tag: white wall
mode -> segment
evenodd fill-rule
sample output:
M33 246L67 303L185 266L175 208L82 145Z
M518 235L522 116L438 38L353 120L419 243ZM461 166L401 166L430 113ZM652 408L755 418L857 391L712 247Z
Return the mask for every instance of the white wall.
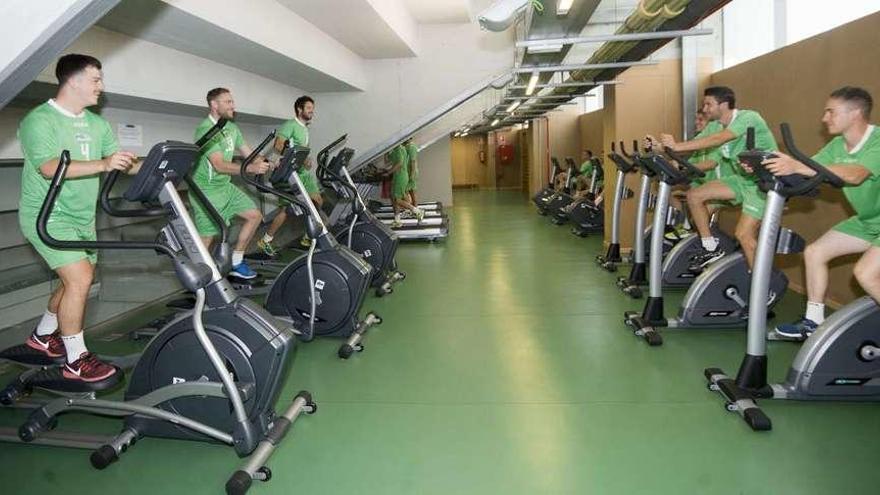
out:
M205 93L218 85L230 88L236 97L237 110L246 113L288 119L294 99L302 94L301 90L248 72L149 42L140 40L98 27L93 27L87 31L63 53L85 53L93 55L102 61L106 91L132 96L205 107ZM55 83L54 61L38 76L37 81Z
M206 20L309 66L339 79L355 87L363 88L366 78L362 59L339 42L275 0L249 0L245 2L238 0L162 0L174 7Z
M446 205L452 205L452 179L451 156L451 144L449 136L440 139L421 151L418 156L420 172L418 198L420 202L439 201Z
M0 12L0 32L4 33L3 41L0 45L0 72L2 72L55 21L62 17L69 8L76 4L78 0L59 0L36 2L32 0L4 0Z
M129 146L124 148L141 156L146 155L152 145L160 141L169 140L192 141L194 131L202 119L191 117L151 113L120 109L105 108L99 113L109 121L115 132L119 124L134 124L142 126L143 136L143 146ZM16 137L17 128L21 120L29 109L11 108L7 107L0 114L0 159L18 159L22 157L20 146ZM259 143L271 129L259 125L239 124L247 141L253 146Z
M500 73L512 66L511 33L483 33L476 24L441 24L420 26L420 54L418 58L368 61L368 90L362 93L321 93L313 94L317 102L317 116L312 126L311 137L316 146L325 143L344 133L349 133L349 145L362 153L408 124L475 84L491 75Z

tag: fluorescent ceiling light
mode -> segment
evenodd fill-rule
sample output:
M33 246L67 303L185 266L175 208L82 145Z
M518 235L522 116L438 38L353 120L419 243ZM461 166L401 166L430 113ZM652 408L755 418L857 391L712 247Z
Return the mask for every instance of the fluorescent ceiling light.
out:
M522 101L523 100L516 100L507 107L506 112L509 113L513 112L513 111L521 105Z
M539 73L536 69L532 74L525 92L526 95L531 96L534 92L534 91L539 79Z
M539 54L556 53L560 52L563 48L563 44L559 43L560 44L547 44L537 45L531 46L527 49L528 53L535 54Z
M494 126L498 124L500 120L501 119L496 118L491 122L490 126Z
M558 16L562 16L567 15L571 8L574 0L559 0L557 5L557 9L556 11Z

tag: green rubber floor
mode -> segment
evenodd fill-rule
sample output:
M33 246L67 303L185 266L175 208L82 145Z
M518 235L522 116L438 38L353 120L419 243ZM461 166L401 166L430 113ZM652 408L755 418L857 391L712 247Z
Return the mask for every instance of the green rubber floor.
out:
M434 244L404 244L397 258L408 276L389 298L368 300L364 309L379 312L385 323L367 335L365 352L343 363L334 356L338 342L320 341L299 347L281 402L303 389L311 390L320 408L314 416L302 416L270 462L274 478L251 488L254 494L633 494L835 494L878 493L874 477L880 457L880 404L763 402L774 423L773 432L753 433L737 415L725 411L719 396L706 390L702 369L715 365L734 373L744 351L744 331L667 332L662 348L650 348L622 325L622 312L642 306L621 294L613 283L616 276L600 270L592 261L603 245L598 237L580 239L536 214L522 193L469 191L456 193L449 240ZM4 444L0 448L0 481L3 493L38 494L95 491L102 493L219 493L239 461L230 448L192 442L145 439L102 473L91 469L86 451ZM770 343L771 378L781 379L798 344ZM119 427L115 419L62 417L61 427L112 433ZM780 319L794 317L801 311L802 298L790 294L779 308ZM23 416L5 410L2 424L12 425ZM669 299L667 311L673 314L680 295Z

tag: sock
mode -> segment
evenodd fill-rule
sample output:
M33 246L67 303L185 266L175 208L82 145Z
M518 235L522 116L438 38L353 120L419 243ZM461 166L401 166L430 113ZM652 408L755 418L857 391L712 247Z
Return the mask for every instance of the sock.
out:
M394 219L396 222L400 222L401 218L400 220L400 216L401 215L397 214L394 217Z
M825 310L825 305L821 303L809 302L808 300L806 309L805 318L809 319L818 324L822 324L825 319L824 308Z
M701 238L701 242L704 249L708 251L714 251L717 249L719 242L717 238L713 237L706 238Z
M62 336L62 340L66 350L67 356L67 361L69 364L79 359L82 354L88 352L84 339L84 334L81 330L79 333L67 336Z
M47 309L41 319L36 328L36 334L40 336L45 336L53 333L57 330L58 326L57 318L57 314L53 313Z
M242 263L243 261L244 255L244 251L233 251L232 258L232 266L236 266Z
M684 228L687 230L692 230L692 227L687 217L685 217L683 224Z
M264 243L270 243L273 241L274 237L274 236L267 233L263 236L263 238L262 239Z

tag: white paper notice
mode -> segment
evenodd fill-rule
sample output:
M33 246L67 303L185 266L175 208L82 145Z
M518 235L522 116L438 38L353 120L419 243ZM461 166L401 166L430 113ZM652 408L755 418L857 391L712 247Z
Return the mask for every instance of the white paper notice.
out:
M141 125L129 124L118 124L118 135L119 145L121 148L132 147L139 147L143 146L143 129Z

